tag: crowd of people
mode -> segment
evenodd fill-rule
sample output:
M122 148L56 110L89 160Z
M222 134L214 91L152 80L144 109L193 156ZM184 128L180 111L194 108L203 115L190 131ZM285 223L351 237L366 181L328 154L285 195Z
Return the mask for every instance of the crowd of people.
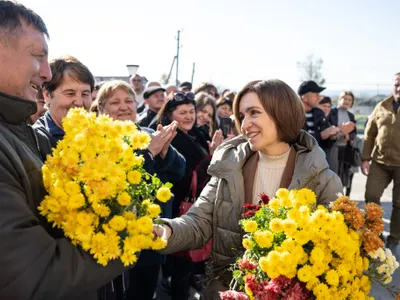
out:
M363 140L357 137L356 119L351 110L356 99L351 91L341 92L335 108L331 99L321 95L325 88L312 81L303 82L296 92L281 80L260 80L249 82L236 93L232 88L220 92L214 84L204 83L194 89L190 82L164 87L157 81L145 82L145 78L137 74L130 76L129 81L111 80L97 83L88 68L75 57L67 56L48 61L47 28L40 16L17 2L1 0L0 5L0 145L0 238L0 263L3 271L0 276L0 299L156 299L159 288L175 300L189 300L191 287L196 289L204 299L219 299L218 291L226 290L232 277L229 268L242 249L241 241L243 233L239 225L245 203L259 204L261 192L273 197L279 188L298 189L310 187L316 194L318 204L327 205L341 193L350 195L353 175L360 168L367 177L365 201L379 203L383 190L394 180L392 219L387 245L396 253L400 237L400 123L398 112L400 103L400 72L394 76L393 95L376 105L367 123ZM103 268L87 253L76 247L59 231L52 228L36 209L45 195L42 179L41 168L46 157L65 135L62 121L70 109L80 107L100 115L106 114L115 120L135 122L139 130L145 131L152 137L148 149L139 151L144 158L144 169L150 173L157 173L162 182L172 182L173 200L160 204L163 225L155 226L154 233L168 240L167 247L161 251L143 251L134 267L125 267L116 260ZM203 248L212 239L212 248L208 258L201 262L192 262L186 250ZM181 204L187 201L196 201L189 211L183 213Z

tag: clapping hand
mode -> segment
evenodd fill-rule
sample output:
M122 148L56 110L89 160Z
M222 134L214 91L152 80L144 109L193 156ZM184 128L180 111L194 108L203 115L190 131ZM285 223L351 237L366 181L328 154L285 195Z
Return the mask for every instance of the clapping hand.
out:
M157 131L152 134L150 145L149 144L148 149L152 154L154 156L160 154L162 158L165 158L166 153L167 155L168 148L171 142L176 135L177 124L174 120L170 125L163 127L163 126L159 124L157 128Z
M224 139L223 135L221 130L217 130L214 134L214 135L211 142L208 142L209 150L209 152L212 156L217 147L223 143Z

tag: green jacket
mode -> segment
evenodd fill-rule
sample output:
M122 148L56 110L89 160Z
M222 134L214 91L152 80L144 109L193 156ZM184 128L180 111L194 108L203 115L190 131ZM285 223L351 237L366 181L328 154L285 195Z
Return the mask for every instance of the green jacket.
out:
M243 137L240 136L223 144L214 154L208 171L212 178L190 210L184 216L170 220L163 220L170 225L173 231L166 248L162 252L171 253L181 250L201 248L208 240L213 239L213 246L210 261L214 269L227 267L237 257L241 244L243 233L239 225L239 221L242 217L245 194L244 180L242 169L248 158L253 154L248 143ZM316 193L318 204L328 204L337 198L337 194L344 192L339 178L329 169L324 153L313 137L302 130L297 141L293 146L297 153L295 163L294 172L288 189L298 189L308 187Z
M36 111L36 103L34 102L9 96L0 92L0 246L0 299L34 300L39 299L97 299L96 290L126 270L121 263L116 261L112 262L106 267L97 264L91 256L72 245L68 239L64 238L62 232L53 229L39 214L37 208L46 193L42 181L41 169L43 164L39 145L50 147L47 141L41 135L36 135L30 126L25 123L28 117Z
M390 166L400 167L400 108L395 114L393 107L393 95L377 104L370 117L365 128L364 141L364 146L362 154L362 159L363 161L372 159L378 163Z

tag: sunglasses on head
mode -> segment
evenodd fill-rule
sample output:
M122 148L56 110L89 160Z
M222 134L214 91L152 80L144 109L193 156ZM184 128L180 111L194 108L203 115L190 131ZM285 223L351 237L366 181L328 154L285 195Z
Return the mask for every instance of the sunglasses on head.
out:
M182 104L194 104L192 105L196 106L195 98L195 94L191 92L186 93L182 92L178 92L174 94L173 98L169 101L167 105L167 109L168 111L172 111L178 106Z
M194 101L195 99L195 94L191 92L186 93L182 92L176 92L172 100L178 101L178 102L186 100L189 101Z

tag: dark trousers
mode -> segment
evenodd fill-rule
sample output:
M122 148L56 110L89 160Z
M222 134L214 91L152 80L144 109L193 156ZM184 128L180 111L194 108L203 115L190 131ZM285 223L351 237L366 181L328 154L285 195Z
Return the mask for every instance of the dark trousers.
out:
M377 163L374 160L371 164L367 180L366 186L365 199L367 203L372 202L380 205L380 199L385 189L390 183L393 179L393 188L392 211L390 226L390 234L387 241L390 243L396 243L400 242L400 167L392 167Z
M152 300L157 284L159 273L160 268L160 264L155 265L145 266L137 266L129 271L129 287L125 299L128 300Z

